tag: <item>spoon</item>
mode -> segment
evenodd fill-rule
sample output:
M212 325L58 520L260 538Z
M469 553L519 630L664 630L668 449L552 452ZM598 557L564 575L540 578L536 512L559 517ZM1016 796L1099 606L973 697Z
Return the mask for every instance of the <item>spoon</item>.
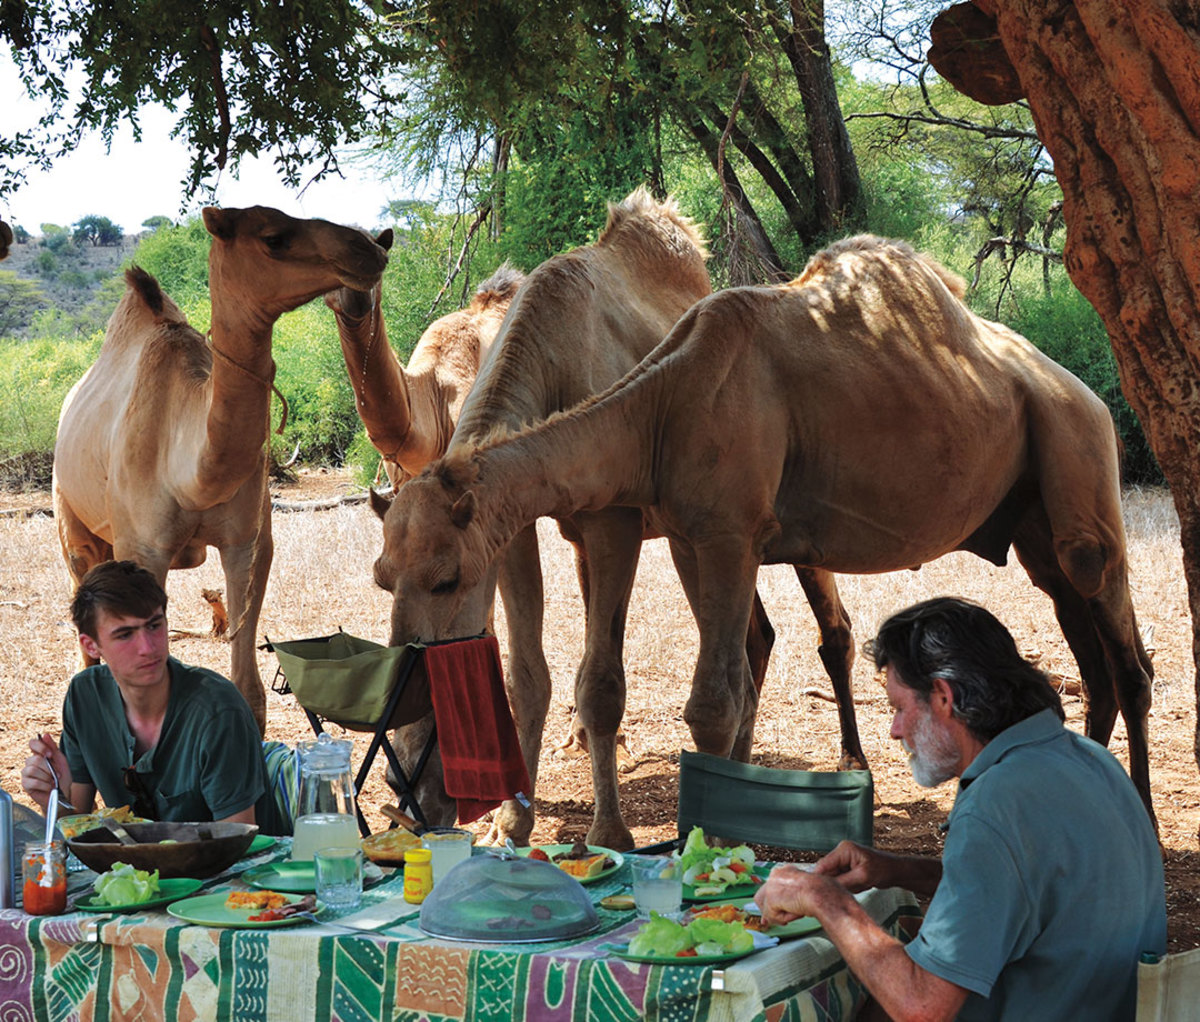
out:
M46 815L46 823L44 839L45 844L49 845L53 841L59 802L59 794L57 785L50 794L47 806Z

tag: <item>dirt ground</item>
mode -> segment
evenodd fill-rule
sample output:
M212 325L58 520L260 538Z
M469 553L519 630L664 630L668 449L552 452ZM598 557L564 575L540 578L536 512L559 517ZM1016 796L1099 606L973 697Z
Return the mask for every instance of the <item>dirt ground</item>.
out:
M1163 491L1131 491L1125 496L1133 598L1157 670L1150 727L1152 783L1166 865L1170 951L1200 946L1200 779L1193 753L1195 708L1190 626L1175 515ZM0 493L0 673L0 781L15 794L30 735L43 728L57 732L62 693L75 664L75 639L66 612L69 593L46 492ZM695 630L662 540L645 545L626 638L628 769L620 776L622 809L639 845L674 834L677 751L692 744L681 715L696 654ZM276 551L258 635L286 640L326 634L339 628L385 642L390 598L372 585L369 568L379 549L379 524L364 503L342 503L328 510L275 511L273 522ZM1045 596L1033 589L1017 565L997 569L969 555L952 555L916 571L838 579L860 642L892 611L932 595L954 593L985 603L1010 626L1024 652L1063 685L1069 726L1084 729L1076 669ZM754 761L766 765L828 770L836 768L839 735L836 712L816 650L816 627L791 569L772 567L760 573L760 590L778 635L759 710ZM542 522L543 566L546 579L546 649L555 687L537 781L535 842L571 841L585 835L592 813L590 773L585 759L557 756L553 749L567 734L574 674L582 643L582 612L569 551L551 522ZM915 786L901 752L888 736L890 715L877 678L861 658L854 672L857 710L863 744L876 780L876 844L890 850L937 853L939 827L953 802L953 784L930 791ZM172 651L181 659L228 672L229 646L207 634L211 618L199 590L223 585L217 556L195 571L173 573L168 582L171 627L197 633L175 637ZM288 505L349 495L357 490L345 473L315 471L272 489ZM293 698L268 691L268 736L292 743L312 735ZM387 826L379 807L390 800L381 759L359 800L376 830ZM1127 764L1125 730L1119 721L1109 748ZM263 651L259 668L269 685L278 664ZM502 606L496 616L502 651L505 644ZM353 735L360 754L368 736Z

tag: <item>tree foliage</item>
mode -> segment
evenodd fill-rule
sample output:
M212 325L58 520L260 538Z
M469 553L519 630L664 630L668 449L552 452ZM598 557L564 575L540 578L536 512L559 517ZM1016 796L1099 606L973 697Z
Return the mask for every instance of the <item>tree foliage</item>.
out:
M95 214L91 214L83 217L75 223L72 238L76 244L86 243L95 246L110 246L119 244L124 236L123 230L106 217Z
M28 130L0 138L0 197L15 191L32 167L45 168L94 130L109 142L119 125L129 122L140 139L139 111L149 103L159 103L180 115L175 131L193 153L186 186L191 192L246 156L270 156L287 184L297 186L304 165L320 163L318 174L337 171L336 148L355 141L385 118L396 97L387 83L396 55L387 21L373 0L306 0L294 3L245 4L230 0L195 5L185 0L144 0L136 4L93 4L75 0L29 0L0 4L0 43L6 42L26 91L47 105L41 120Z
M13 271L0 268L0 336L12 335L29 325L35 313L48 304L46 297L39 287L33 282L20 277Z

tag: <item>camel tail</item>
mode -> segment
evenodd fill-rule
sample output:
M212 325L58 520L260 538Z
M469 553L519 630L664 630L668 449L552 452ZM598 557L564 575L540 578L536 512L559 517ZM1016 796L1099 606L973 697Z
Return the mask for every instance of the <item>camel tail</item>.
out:
M491 276L479 284L472 305L480 309L485 309L497 304L510 301L525 281L525 275L506 260L496 270Z

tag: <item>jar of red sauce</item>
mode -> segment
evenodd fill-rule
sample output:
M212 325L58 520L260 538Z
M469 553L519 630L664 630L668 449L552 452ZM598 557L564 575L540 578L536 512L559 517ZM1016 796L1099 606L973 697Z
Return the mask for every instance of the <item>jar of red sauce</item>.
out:
M65 859L65 848L62 841L46 842L26 842L23 860L23 910L31 915L58 915L66 910L67 894Z

